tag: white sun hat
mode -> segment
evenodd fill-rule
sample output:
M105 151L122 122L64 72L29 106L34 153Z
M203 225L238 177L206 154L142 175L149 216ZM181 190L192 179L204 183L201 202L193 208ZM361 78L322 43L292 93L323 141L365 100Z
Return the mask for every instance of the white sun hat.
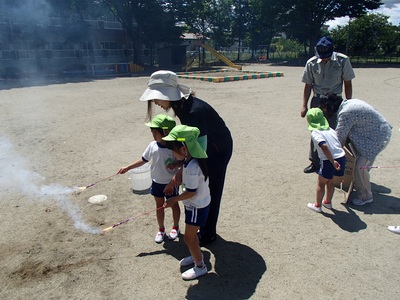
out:
M182 84L179 84L177 75L171 71L160 70L155 72L152 74L148 83L148 87L145 91L140 98L141 101L148 101L158 99L158 100L177 101L183 98L188 98L191 93L190 87Z

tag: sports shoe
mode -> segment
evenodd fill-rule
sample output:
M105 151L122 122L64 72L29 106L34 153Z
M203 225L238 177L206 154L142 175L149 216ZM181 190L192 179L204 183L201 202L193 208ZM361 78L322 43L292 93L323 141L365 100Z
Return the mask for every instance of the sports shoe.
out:
M388 226L388 230L394 233L400 234L400 226Z
M320 212L322 212L322 208L319 206L320 207L315 206L315 203L309 203L307 204L308 208L311 208L309 209L313 210L316 212L322 213Z
M371 203L373 202L373 198L367 199L366 200L358 198L354 198L352 201L353 204L356 205L360 206Z
M157 233L155 238L155 242L158 243L162 243L164 239L165 235L165 232L160 231L158 232Z
M178 236L180 232L179 229L177 229L173 227L170 232L169 235L168 239L169 238L171 240L175 240Z
M179 262L182 267L188 266L194 263L194 260L192 256L189 256L184 258ZM202 253L202 260L204 260L203 255Z
M194 260L192 256L187 256L189 257L186 257L181 260L180 259L179 265L183 267L188 266L194 263Z
M322 204L325 208L330 209L332 209L332 203L330 202L325 201L327 200L323 200Z
M182 273L182 278L185 280L192 280L204 275L207 274L207 268L204 264L203 267L199 267L195 266L192 268Z

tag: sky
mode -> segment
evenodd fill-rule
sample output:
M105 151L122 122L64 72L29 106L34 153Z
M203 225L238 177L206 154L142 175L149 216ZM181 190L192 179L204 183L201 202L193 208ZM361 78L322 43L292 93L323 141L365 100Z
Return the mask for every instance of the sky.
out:
M400 24L400 0L383 0L383 4L379 9L371 11L371 13L381 13L390 17L389 20L393 25L399 26ZM347 25L348 23L349 18L348 17L344 17L342 18L338 18L334 20L327 22L327 26L328 25L332 28L336 27L338 25Z

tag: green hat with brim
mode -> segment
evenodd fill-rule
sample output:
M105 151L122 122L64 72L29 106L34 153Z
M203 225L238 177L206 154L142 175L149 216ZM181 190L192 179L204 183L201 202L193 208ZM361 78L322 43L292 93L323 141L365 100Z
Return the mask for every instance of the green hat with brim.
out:
M208 157L206 153L203 148L197 140L200 133L200 131L197 127L193 127L185 125L178 125L169 132L168 136L161 138L165 141L176 141L183 142L186 146L190 154L194 158L206 158Z
M308 130L326 130L329 128L329 124L327 120L324 116L323 111L319 108L312 108L306 113L306 118L308 122Z
M164 130L171 130L175 127L176 123L174 119L171 117L167 115L163 114L158 114L151 120L152 121L144 124L152 128L160 128Z

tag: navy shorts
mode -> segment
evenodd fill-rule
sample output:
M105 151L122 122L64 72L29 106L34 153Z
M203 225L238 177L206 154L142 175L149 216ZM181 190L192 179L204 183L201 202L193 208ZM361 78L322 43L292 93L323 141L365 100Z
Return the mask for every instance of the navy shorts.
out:
M185 223L191 225L198 226L200 227L205 226L207 219L209 211L210 205L205 206L207 207L202 208L198 208L191 206L186 206L185 204Z
M332 179L334 175L335 176L343 176L344 174L346 162L346 158L344 155L343 157L336 159L335 160L341 165L341 169L338 171L336 170L329 160L323 160L318 171L319 175L326 179Z
M164 190L167 185L168 184L163 184L157 183L153 181L152 184L150 191L151 195L152 195L155 197L164 197L168 199L171 197L179 195L178 194L178 187L175 187L172 195L168 195L168 196L164 194Z

